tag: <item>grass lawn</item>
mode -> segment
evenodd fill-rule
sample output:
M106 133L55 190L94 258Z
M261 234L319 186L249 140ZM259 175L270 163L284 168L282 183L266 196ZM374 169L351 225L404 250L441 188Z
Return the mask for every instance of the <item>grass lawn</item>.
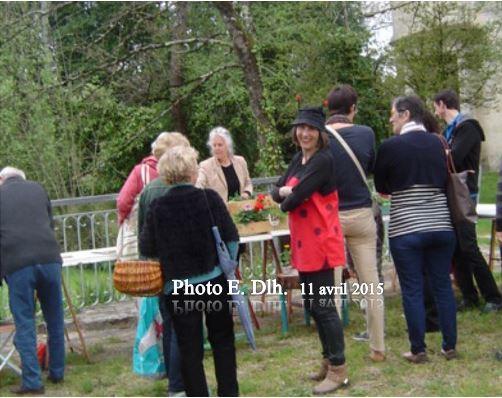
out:
M495 203L498 178L498 173L494 171L483 171L481 185L480 190L480 194L479 203Z
M502 392L502 363L495 359L494 352L496 348L502 349L502 317L498 314L484 314L474 311L458 315L458 350L461 358L449 362L440 356L440 333L426 335L430 362L424 365L411 365L400 358L401 353L408 350L405 321L402 314L400 297L386 298L386 343L388 347L387 361L376 365L368 359L368 344L352 340L350 336L364 328L364 322L362 314L355 305L351 305L350 313L351 323L345 330L346 353L351 385L345 390L340 391L339 395L364 396L429 396L433 395L460 396L499 396ZM244 341L237 341L238 374L241 396L310 396L313 383L305 378L309 372L317 368L320 357L320 345L314 326L305 327L300 309L296 309L288 337L281 337L279 314L268 314L261 318L262 330L257 332L258 352L252 352ZM109 336L91 347L93 364L86 364L79 355L69 354L65 383L57 386L46 384L47 395L56 396L166 396L166 380L155 381L138 377L131 372L131 341L119 337L111 329ZM9 395L9 387L19 380L8 371L4 371L0 376L0 396ZM206 371L211 390L215 396L216 389L211 351L207 351L205 361Z

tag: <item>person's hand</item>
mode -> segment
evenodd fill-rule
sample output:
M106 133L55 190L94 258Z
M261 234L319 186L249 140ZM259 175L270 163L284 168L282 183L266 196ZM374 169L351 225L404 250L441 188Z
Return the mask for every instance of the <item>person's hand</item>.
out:
M292 187L288 186L284 186L279 189L279 195L283 198L284 198L288 196L292 193Z
M502 244L502 231L498 231L500 232L496 232L496 236L500 244Z
M241 199L245 200L250 198L250 196L248 192L244 192L241 196Z

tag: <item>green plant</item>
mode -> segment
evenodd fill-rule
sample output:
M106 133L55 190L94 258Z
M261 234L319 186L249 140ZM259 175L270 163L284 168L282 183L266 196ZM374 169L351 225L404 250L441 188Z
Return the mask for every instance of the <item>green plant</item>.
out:
M290 250L290 246L289 244L285 244L280 254L280 261L282 266L286 266L290 264L291 254Z
M244 206L243 210L242 210L234 216L234 222L241 224L247 224L253 222L266 221L269 214L270 214L270 210L266 195L262 194L258 194L256 199L253 205L249 204Z

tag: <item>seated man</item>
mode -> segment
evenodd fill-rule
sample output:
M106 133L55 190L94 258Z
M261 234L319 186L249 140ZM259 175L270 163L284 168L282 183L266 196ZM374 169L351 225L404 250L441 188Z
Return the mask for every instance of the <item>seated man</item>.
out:
M11 391L16 394L42 394L44 391L36 348L35 291L40 302L48 333L49 361L49 373L48 380L54 383L62 382L64 375L65 349L64 344L64 317L61 286L62 261L58 244L54 235L50 201L43 187L35 182L26 180L23 171L7 166L0 173L0 282L4 277L9 287L9 302L16 328L14 343L22 362L22 384Z

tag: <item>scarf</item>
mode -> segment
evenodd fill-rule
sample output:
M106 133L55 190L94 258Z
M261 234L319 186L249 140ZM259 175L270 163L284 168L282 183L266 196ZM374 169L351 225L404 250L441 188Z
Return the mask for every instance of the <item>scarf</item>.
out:
M414 120L403 125L400 132L398 133L401 135L405 134L411 131L421 131L425 132L426 130L423 124L414 122Z
M461 113L458 113L457 115L450 124L448 124L444 131L444 135L449 145L450 143L450 146L453 138L453 132L457 125L461 115Z
M349 120L347 116L346 115L336 114L331 116L330 116L326 123L327 124L344 123L349 124L353 124L353 122Z

